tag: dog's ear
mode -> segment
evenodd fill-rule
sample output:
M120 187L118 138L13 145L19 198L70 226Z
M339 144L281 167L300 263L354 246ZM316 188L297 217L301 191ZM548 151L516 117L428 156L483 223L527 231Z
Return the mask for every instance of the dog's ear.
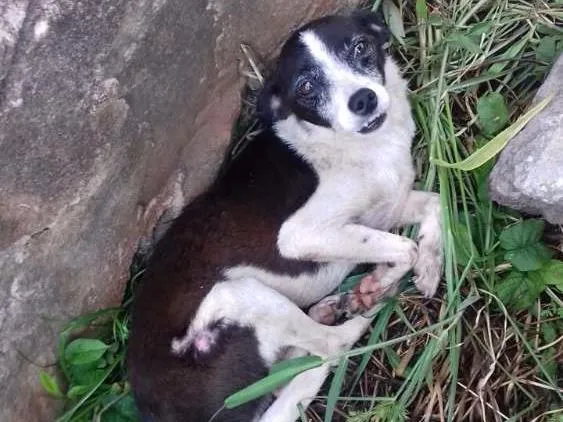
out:
M283 103L281 89L276 75L272 75L265 83L258 96L257 100L256 109L257 115L263 124L270 126L274 123L279 120L285 119L288 115L286 108Z
M385 22L381 7L376 11L367 11L365 10L355 11L352 16L358 23L362 27L376 36L380 39L382 44L388 43L389 39L389 32Z

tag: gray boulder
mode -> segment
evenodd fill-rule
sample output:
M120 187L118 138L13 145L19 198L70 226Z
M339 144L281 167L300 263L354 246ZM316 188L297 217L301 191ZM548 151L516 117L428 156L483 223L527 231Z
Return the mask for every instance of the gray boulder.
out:
M298 0L99 0L0 0L0 386L0 421L53 421L53 402L41 392L37 379L39 369L55 362L54 349L59 328L72 316L119 303L131 260L141 238L151 231L164 210L176 211L208 185L217 170L228 143L231 127L239 108L241 81L239 76L240 42L249 42L262 57L273 53L292 28L318 15L357 3L353 0L302 1Z
M542 85L534 100L535 104L553 93L554 97L550 104L531 120L522 131L511 140L502 152L489 178L489 190L491 198L499 203L529 214L540 215L553 224L563 224L563 63L563 55L561 55L553 66L546 80Z

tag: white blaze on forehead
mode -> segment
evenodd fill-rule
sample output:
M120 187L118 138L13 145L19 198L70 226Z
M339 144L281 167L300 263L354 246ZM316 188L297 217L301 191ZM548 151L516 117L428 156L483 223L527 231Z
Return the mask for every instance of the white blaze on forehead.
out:
M301 39L303 43L307 48L309 52L316 61L320 65L325 69L335 69L335 70L341 66L339 61L328 49L321 39L312 31L308 30L301 33Z
M348 131L358 131L365 123L365 117L357 116L349 110L348 103L351 96L360 89L365 88L370 89L376 93L378 104L374 115L379 115L385 112L389 106L390 99L386 89L375 77L357 72L334 54L317 34L310 29L300 34L301 40L316 63L320 66L329 86L329 95L327 104L324 105L323 116L332 123L333 128Z

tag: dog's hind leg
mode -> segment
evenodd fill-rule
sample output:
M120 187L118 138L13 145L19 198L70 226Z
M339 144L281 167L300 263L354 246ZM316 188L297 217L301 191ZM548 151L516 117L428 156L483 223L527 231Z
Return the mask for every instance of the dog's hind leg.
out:
M313 399L317 394L329 373L330 368L330 364L325 364L320 367L305 371L297 376L278 393L276 399L258 421L260 422L293 422L299 417L298 404L302 405L305 410ZM348 335L353 334L355 338L352 344L348 343L338 352L343 352L349 349L362 335L370 324L370 320L362 317L357 317L348 321L341 326L346 328Z
M352 346L358 338L369 326L370 320L359 316L339 326L326 326L315 321L306 314L287 298L268 286L250 278L239 280L233 280L217 283L202 302L195 317L184 336L172 340L171 353L182 354L191 345L195 345L200 339L206 340L212 337L214 328L219 323L226 325L233 324L252 327L255 331L258 340L261 356L270 365L279 358L280 351L285 347L297 347L305 350L309 353L325 357L333 355Z
M368 328L372 320L360 316L352 319L339 326L327 326L315 321L288 299L273 289L253 279L244 279L217 283L205 298L200 307L185 336L172 340L171 353L181 354L200 339L209 337L202 334L216 326L218 321L225 325L237 324L254 328L259 347L259 352L263 360L269 365L277 361L287 347L294 347L321 357L333 357L346 350L350 349ZM298 376L282 389L278 397L259 421L264 422L294 422L298 416L297 403L307 404L317 393L329 372L329 365L325 365L305 372Z
M258 421L260 422L295 422L299 416L298 404L302 405L305 410L312 400L317 394L329 373L330 366L326 364L323 366L306 371L298 375L288 384L283 388L278 396Z

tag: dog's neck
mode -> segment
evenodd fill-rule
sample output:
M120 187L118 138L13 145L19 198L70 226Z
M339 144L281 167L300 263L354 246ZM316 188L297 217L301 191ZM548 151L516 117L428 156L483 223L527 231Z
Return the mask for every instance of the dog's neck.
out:
M380 128L369 134L337 132L329 128L320 127L299 119L294 115L290 115L287 119L277 122L274 128L279 137L315 168L317 172L321 172L328 167L347 167L352 163L367 162L382 154L391 155L405 155L410 157L410 149L415 130L407 95L407 86L396 65L391 58L387 58L385 67L386 79L385 87L391 96L391 100L386 119Z

